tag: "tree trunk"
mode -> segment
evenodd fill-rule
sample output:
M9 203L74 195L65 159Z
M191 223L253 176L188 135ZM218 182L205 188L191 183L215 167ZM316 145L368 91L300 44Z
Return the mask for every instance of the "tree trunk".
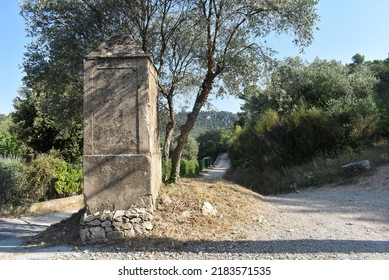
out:
M179 177L180 165L180 161L184 146L188 138L188 136L194 125L200 111L207 99L210 92L211 92L213 83L216 77L220 72L214 73L210 72L205 79L201 87L201 91L197 97L195 103L191 112L188 116L185 124L181 128L181 132L177 139L177 145L174 150L172 158L172 170L170 178L170 182L175 182Z
M166 125L166 132L164 145L163 154L163 161L165 166L164 171L165 169L164 180L164 181L168 181L170 176L171 171L169 174L168 170L170 155L170 149L171 143L173 136L174 130L176 125L176 121L174 111L173 102L173 98L170 94L167 98L168 102L169 118L168 122Z

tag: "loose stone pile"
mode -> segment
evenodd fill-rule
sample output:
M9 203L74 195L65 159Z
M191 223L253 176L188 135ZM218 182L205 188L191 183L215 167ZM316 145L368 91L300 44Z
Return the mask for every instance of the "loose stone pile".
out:
M104 243L124 240L136 236L144 235L148 231L152 230L153 226L151 222L153 217L151 210L144 208L134 208L127 211L123 210L109 211L105 211L101 213L98 212L92 215L88 215L85 213L80 222L80 238L82 243Z

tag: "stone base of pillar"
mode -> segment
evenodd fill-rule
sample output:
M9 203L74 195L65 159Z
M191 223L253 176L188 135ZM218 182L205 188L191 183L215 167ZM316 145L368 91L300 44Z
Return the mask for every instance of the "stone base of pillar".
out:
M132 238L136 236L141 236L152 230L153 226L152 222L153 216L152 209L142 208L135 208L135 207L129 210L103 211L102 213L98 212L91 215L85 213L80 222L80 239L83 244L91 244L117 242Z

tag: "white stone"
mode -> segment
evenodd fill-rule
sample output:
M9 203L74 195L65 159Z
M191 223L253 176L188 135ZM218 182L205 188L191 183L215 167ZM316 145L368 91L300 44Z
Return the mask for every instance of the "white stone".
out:
M178 219L182 219L190 217L192 214L192 212L188 210L184 211L178 216Z
M172 203L173 202L171 198L167 195L162 195L161 198L162 203L166 205L168 205Z
M114 214L113 219L116 221L120 221L122 220L122 216L124 216L126 211L122 210L117 210Z
M203 215L216 216L218 214L218 210L210 203L206 201L206 202L203 203L202 209L202 213Z
M371 165L369 160L363 160L361 161L355 162L347 164L342 166L343 169L348 169L356 171L366 171L371 169Z
M151 222L147 221L146 220L143 224L143 226L146 230L150 230L149 231L153 229L153 224Z

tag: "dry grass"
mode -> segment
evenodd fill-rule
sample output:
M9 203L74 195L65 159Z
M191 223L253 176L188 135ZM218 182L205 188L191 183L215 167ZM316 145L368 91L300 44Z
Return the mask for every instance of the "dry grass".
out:
M178 183L161 187L157 201L153 222L154 228L147 235L133 238L130 242L125 244L133 249L146 247L165 248L177 248L188 241L236 240L245 238L248 231L250 222L254 219L253 215L261 204L262 196L242 187L223 180L181 179ZM28 245L41 246L51 246L63 244L79 244L78 234L79 230L79 221L84 210L82 210L68 219L49 227L48 229L27 241ZM203 215L202 206L206 201L212 204L219 211L216 216ZM171 203L164 203L162 198L167 196L171 199Z
M154 215L154 228L151 233L151 237L162 239L164 238L184 241L193 240L217 240L240 239L245 237L244 231L242 227L242 222L249 220L251 222L253 209L258 202L262 200L262 196L236 185L223 180L219 181L207 181L199 179L181 179L179 183L165 186L160 191L157 205L157 209ZM203 202L210 202L219 212L216 216L203 215L202 210ZM172 202L169 204L162 202L164 196L171 198Z

